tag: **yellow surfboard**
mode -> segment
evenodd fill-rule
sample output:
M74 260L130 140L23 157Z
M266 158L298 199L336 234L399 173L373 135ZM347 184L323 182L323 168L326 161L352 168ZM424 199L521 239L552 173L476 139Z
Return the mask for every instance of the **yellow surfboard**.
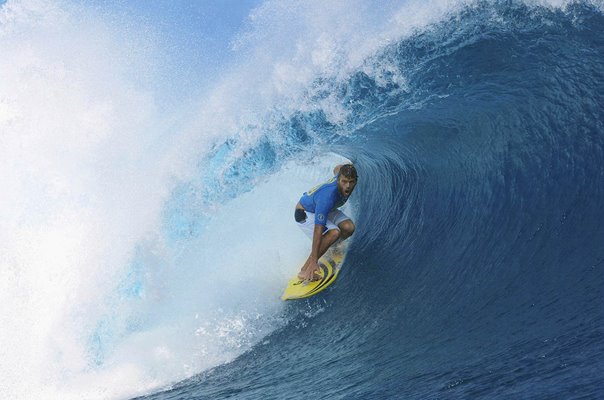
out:
M281 298L283 300L291 300L304 298L312 296L324 290L334 282L339 273L342 262L344 258L344 253L335 251L329 255L325 255L319 259L319 270L318 274L322 278L316 281L301 281L296 274L293 278L289 280L287 287L285 289Z

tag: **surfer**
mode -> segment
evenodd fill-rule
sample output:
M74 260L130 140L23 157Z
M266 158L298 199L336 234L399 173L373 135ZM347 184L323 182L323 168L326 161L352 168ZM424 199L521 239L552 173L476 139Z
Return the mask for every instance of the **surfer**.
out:
M309 256L298 275L300 280L316 280L321 278L316 274L319 270L318 259L337 241L343 241L352 235L355 229L355 225L350 218L338 208L344 205L355 188L358 176L355 167L351 164L339 164L333 170L335 176L325 183L316 186L303 194L295 209L295 219L299 226L312 241L311 252Z

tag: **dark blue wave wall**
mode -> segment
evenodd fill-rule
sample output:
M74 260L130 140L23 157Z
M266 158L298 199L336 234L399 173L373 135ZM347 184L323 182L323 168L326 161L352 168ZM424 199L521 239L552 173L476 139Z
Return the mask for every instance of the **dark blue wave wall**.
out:
M529 8L510 1L472 8L450 20L386 49L377 59L394 63L407 78L408 87L380 86L361 73L352 77L346 86L338 88L343 103L354 109L353 136L328 141L330 148L356 161L361 177L354 201L358 211L357 229L341 279L327 294L287 305L291 323L230 364L222 366L149 398L477 398L596 398L604 396L604 162L604 18L601 12L585 4L572 5L566 12Z

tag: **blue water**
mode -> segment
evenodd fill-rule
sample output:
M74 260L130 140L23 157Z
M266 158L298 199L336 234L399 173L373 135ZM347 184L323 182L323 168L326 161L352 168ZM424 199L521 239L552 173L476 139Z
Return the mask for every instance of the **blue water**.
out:
M351 199L355 208L357 229L339 281L323 295L285 305L288 321L237 358L144 398L152 399L277 398L379 399L383 398L444 399L469 398L594 399L604 397L604 29L604 15L592 6L578 2L565 10L527 6L513 2L480 3L381 50L372 62L388 64L406 75L405 84L386 78L386 85L361 72L352 73L343 84L324 76L315 82L324 91L315 91L316 101L333 96L352 114L341 125L334 124L320 112L298 112L232 167L227 190L241 180L269 175L309 146L321 146L353 160L359 171L359 184Z

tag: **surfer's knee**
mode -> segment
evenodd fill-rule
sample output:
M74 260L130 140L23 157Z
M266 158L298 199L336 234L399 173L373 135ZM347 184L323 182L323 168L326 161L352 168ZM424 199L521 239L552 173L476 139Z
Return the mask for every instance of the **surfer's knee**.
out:
M339 239L341 236L341 231L338 229L331 229L325 233L325 235L329 235L331 237L335 240Z
M355 226L354 223L350 220L347 220L342 222L338 225L341 231L341 237L344 239L351 237L355 230Z

